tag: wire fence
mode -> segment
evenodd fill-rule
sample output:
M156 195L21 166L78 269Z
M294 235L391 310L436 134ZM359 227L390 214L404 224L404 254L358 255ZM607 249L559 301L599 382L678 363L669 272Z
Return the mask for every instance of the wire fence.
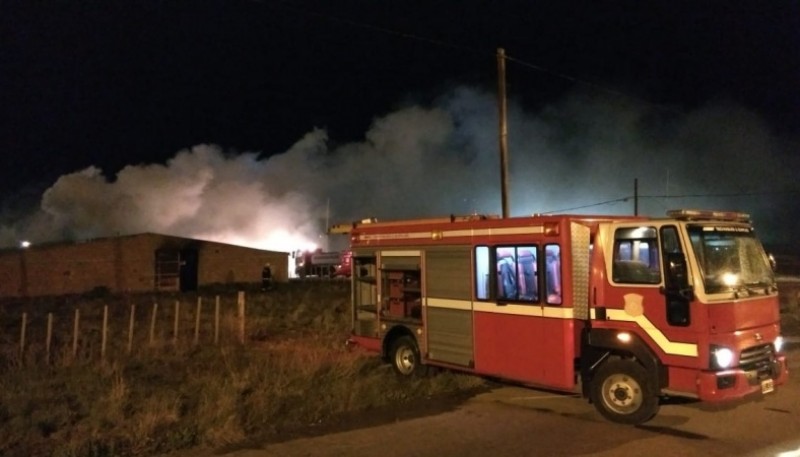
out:
M206 300L198 296L195 302L188 303L179 299L172 301L154 301L149 305L121 304L86 307L82 306L43 313L35 310L22 311L16 316L6 312L0 325L0 356L2 365L11 366L35 363L64 364L95 360L106 361L112 358L144 356L162 353L171 350L181 350L211 345L217 346L235 344L244 345L247 341L247 319L245 293L240 291L235 298L217 296Z

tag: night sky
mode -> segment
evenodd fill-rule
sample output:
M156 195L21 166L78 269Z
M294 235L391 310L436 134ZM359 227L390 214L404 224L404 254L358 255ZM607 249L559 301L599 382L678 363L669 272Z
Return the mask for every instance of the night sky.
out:
M182 195L222 198L256 186L252 200L229 218L235 227L263 205L273 208L256 217L274 218L292 209L314 213L312 218L290 218L312 238L321 213L339 218L423 216L475 210L498 213L497 172L496 49L506 49L512 163L547 169L534 172L512 170L512 214L587 207L583 212L629 212L630 205L605 208L591 205L628 194L634 177L640 179L643 194L718 196L706 200L662 201L648 209L660 216L666 206L714 206L752 211L770 239L786 243L789 236L780 229L800 215L797 153L800 139L800 5L795 1L742 2L654 1L597 2L475 1L241 1L193 2L4 2L0 19L0 201L0 245L34 232L42 241L137 231L163 231L280 248L251 242L254 232L277 229L265 222L236 237L215 236L225 228L214 223L195 233L188 227L228 205L199 203L165 223L162 209L152 212L139 202ZM200 162L213 177L205 189L171 188ZM489 193L454 196L464 175L489 164L492 173L471 175L463 187L493 187ZM411 194L438 180L427 195L452 196L407 209ZM581 179L568 200L558 186ZM384 202L364 196L391 192L383 187L396 189ZM142 197L136 182L160 193ZM154 226L144 221L155 214L162 218ZM617 174L610 165L631 170ZM90 166L96 171L75 176ZM142 223L125 225L133 217Z

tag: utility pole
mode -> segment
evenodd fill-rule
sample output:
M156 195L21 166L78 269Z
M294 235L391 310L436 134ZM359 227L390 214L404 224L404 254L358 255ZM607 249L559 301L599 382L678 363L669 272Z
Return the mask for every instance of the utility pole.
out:
M634 215L638 217L638 178L634 178Z
M507 123L507 107L505 77L505 50L502 48L498 48L497 55L498 77L498 98L499 120L499 137L501 170L501 182L502 218L509 218L508 187L508 162L507 139L508 134Z

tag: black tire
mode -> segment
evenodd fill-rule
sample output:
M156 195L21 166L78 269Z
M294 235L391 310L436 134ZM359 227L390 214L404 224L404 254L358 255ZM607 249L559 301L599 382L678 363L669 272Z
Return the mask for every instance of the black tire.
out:
M427 372L426 367L421 364L419 350L416 342L411 336L402 336L393 342L390 352L390 361L394 370L399 376L406 377L424 376Z
M632 360L612 360L606 362L597 370L591 382L591 399L598 412L607 419L614 422L633 425L641 424L653 418L657 413L660 407L657 393L652 391L651 385L648 381L648 374L644 367Z

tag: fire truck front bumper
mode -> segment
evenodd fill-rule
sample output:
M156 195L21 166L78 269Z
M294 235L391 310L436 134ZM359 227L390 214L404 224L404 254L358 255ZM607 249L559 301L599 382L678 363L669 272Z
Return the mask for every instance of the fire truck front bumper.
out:
M758 396L773 393L776 387L785 383L788 379L788 367L785 355L779 355L767 366L757 370L749 370L735 369L716 372L701 372L697 377L699 400L713 402L720 402L734 400L752 396Z

